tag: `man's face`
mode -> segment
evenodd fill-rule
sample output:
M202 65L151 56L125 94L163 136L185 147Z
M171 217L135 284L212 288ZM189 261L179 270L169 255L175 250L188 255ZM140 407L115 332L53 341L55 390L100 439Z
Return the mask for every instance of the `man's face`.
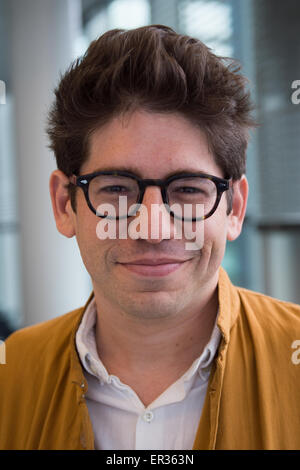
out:
M204 221L204 244L200 250L186 250L186 239L165 238L151 239L151 218L149 217L149 237L145 239L99 239L95 230L100 219L88 208L82 190L77 190L77 213L72 213L72 221L84 264L92 279L94 289L101 298L105 298L113 308L117 308L129 315L142 318L160 318L172 316L196 306L210 292L214 292L218 278L218 269L223 258L227 237L233 240L231 216L227 216L227 201L224 193L215 213ZM188 172L202 172L220 177L224 177L209 151L205 135L179 114L152 114L141 111L137 111L125 120L118 117L94 133L91 138L90 154L80 171L81 175L107 169L127 169L143 178L164 179L167 175L184 170ZM169 258L180 262L176 269L168 273L152 273L132 266L135 260L148 259L154 260L159 258ZM146 189L143 201L144 206L151 212L151 204L162 204L160 187L151 186Z

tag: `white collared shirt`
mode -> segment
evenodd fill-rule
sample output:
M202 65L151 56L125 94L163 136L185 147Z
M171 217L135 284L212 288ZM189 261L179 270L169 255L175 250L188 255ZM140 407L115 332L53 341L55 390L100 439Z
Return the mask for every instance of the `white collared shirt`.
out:
M76 345L88 385L86 400L93 428L95 440L95 448L102 450L187 450L192 449L198 427L206 392L211 366L221 339L221 334L216 321L209 341L201 354L184 374L149 405L146 408L137 395L131 387L121 382L119 378L108 373L97 352L95 334L96 316L97 310L94 296L84 314L76 335Z

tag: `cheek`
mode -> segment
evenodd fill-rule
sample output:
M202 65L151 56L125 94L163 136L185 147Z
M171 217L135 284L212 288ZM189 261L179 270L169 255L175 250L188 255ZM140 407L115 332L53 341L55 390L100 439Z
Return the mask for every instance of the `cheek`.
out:
M211 250L211 256L220 259L220 263L224 255L226 245L228 222L228 218L226 214L226 205L218 213L218 211L210 218L205 221L204 230L204 247Z
M108 240L100 240L97 235L96 231L99 220L93 213L89 214L86 210L81 212L79 210L78 213L76 227L76 236L78 245L84 265L91 276L93 277L94 271L104 265L103 257L107 248L106 244L112 241Z

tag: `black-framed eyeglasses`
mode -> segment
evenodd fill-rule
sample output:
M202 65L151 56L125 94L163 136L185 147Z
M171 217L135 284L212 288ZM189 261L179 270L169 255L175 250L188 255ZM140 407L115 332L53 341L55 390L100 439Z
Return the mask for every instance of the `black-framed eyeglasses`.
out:
M70 176L70 182L83 190L88 207L98 217L113 219L129 218L135 215L142 203L146 188L151 185L160 187L163 202L170 215L178 220L195 221L207 219L216 211L223 193L229 189L230 180L203 173L178 173L163 180L159 179L142 179L132 173L125 171L118 170L114 171L101 171L79 176L74 175ZM109 215L108 206L114 209L113 214ZM119 196L125 196L120 204Z

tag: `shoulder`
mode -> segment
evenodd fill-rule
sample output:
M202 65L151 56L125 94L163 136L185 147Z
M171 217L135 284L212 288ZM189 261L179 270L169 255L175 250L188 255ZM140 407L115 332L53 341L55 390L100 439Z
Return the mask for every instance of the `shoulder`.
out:
M77 403L76 390L72 384L79 374L77 372L79 364L73 359L76 355L75 342L75 335L86 307L82 307L45 322L17 330L5 340L5 364L0 365L0 414L0 448L37 448L45 436L58 431L55 422L60 420L59 426L63 426L62 421L68 412L73 420L72 410ZM52 428L57 430L52 432Z
M294 303L280 300L263 294L238 287L237 290L240 300L240 313L238 323L243 330L246 336L251 336L253 343L268 345L273 349L275 345L284 344L286 351L290 349L292 343L296 340L300 339L300 306Z
M64 352L70 343L72 336L80 322L85 307L82 307L47 321L20 329L11 334L5 341L6 351L6 364L19 364L21 357L23 367L25 367L33 362L39 363L42 360L54 360Z
M283 335L288 331L290 335L297 333L300 338L300 305L291 302L283 301L255 291L233 285L225 270L221 268L219 279L219 300L221 308L223 307L223 320L230 317L230 330L233 326L242 327L246 336L254 332L257 334L260 332L267 335L273 331Z
M277 299L264 294L246 289L245 288L237 287L237 291L238 291L241 302L245 310L252 313L253 315L258 314L258 315L264 312L267 318L272 317L280 315L281 320L283 321L287 320L288 321L292 320L296 322L300 320L300 305L290 302Z

